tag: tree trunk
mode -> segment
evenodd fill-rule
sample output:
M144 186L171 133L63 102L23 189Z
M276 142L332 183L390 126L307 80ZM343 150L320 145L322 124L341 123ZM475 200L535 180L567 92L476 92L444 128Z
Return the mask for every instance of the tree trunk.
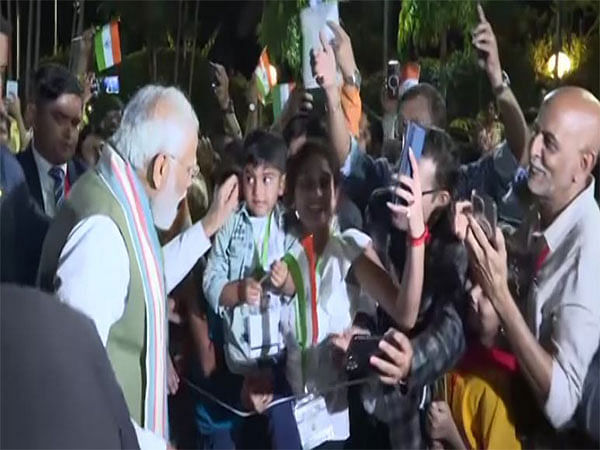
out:
M73 1L73 14L72 18L71 37L71 41L74 39L76 30L77 22L77 16L78 18L77 12L78 8L77 5L77 1Z
M194 20L193 35L193 39L192 52L190 66L190 71L188 87L188 97L191 101L194 71L195 59L196 44L197 36L198 18L199 10L199 0L196 0Z
M152 78L153 82L157 83L157 56L158 50L157 48L153 46L152 49Z
M16 42L16 28L13 21L12 16L11 0L7 0L7 17L8 21L12 28L13 32L8 48L9 52L8 65L8 75L9 79L14 79L13 74L13 63L12 65L13 57L12 50L14 47L13 43Z
M25 80L25 89L27 101L31 100L30 99L30 88L31 70L32 48L33 17L34 1L30 0L29 3L28 20L27 43L26 59Z
M181 0L178 0L178 18L176 34L175 45L175 55L174 78L174 84L177 85L178 78L178 74L179 58L181 37L182 17L182 4Z
M446 72L447 48L447 29L444 29L440 35L440 89L441 87L443 97L446 98L447 86Z
M80 0L79 17L77 31L77 35L82 35L83 31L84 19L84 12L85 0Z
M41 0L37 0L36 17L36 32L35 51L34 68L36 71L39 66L39 52L40 46L41 24Z

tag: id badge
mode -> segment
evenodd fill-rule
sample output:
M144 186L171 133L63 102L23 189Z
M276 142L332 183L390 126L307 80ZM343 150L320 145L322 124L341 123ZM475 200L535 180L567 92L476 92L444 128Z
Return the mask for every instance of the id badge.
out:
M308 450L312 449L327 441L334 439L334 433L333 426L328 413L324 397L320 396L316 397L310 393L310 395L298 401L294 408L294 413L303 449Z

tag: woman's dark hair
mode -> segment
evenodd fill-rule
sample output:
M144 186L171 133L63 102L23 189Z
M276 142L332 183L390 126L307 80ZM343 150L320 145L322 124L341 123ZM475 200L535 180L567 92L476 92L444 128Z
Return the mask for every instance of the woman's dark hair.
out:
M78 141L75 154L79 156L83 155L82 154L82 147L85 140L91 133L92 135L92 128L89 124L84 126L80 132L78 137Z
M327 139L328 135L326 127L317 115L313 114L309 115L296 115L288 122L283 131L283 137L287 145L289 146L292 140L304 135L310 139Z
M456 147L450 135L444 131L438 128L433 127L428 129L425 139L422 156L430 159L434 162L436 167L435 178L436 188L446 190L451 194L453 199L455 196L455 192L459 171L459 166Z
M328 147L324 141L320 140L308 139L300 148L296 154L289 158L288 163L288 169L286 179L286 187L284 197L285 201L290 206L293 202L294 194L297 183L304 166L309 159L314 156L322 157L326 161L330 168L333 175L333 180L335 189L339 185L340 179L340 166L333 150Z
M243 142L244 152L244 160L243 167L249 164L254 166L266 163L276 168L282 173L286 173L287 146L283 138L278 134L268 131L257 129L248 134Z

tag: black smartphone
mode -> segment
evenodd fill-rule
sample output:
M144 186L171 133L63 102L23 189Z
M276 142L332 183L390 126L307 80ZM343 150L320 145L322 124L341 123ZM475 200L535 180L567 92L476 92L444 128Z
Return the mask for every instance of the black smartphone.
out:
M489 195L473 191L472 194L471 199L473 215L483 230L488 240L493 241L495 237L495 232L497 224L497 207L493 199Z
M400 64L398 60L389 60L387 66L386 89L387 94L389 98L397 98L399 93L400 79Z
M315 88L307 89L306 92L312 96L312 111L309 112L317 117L322 118L326 116L326 97L322 87Z
M376 370L369 362L371 356L382 356L382 352L379 348L379 343L382 338L381 336L359 335L354 335L351 341L346 354L345 369L348 374L355 378L360 378L368 376L376 372Z

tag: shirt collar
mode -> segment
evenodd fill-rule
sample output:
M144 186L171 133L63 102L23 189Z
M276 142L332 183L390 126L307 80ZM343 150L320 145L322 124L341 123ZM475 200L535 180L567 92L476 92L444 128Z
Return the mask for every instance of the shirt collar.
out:
M32 138L32 150L35 161L41 173L48 175L51 168L56 167L48 161L38 152ZM62 164L57 166L67 175L67 163Z
M587 187L576 197L571 202L542 233L550 251L555 251L568 232L572 229L575 224L583 215L587 211L593 210L596 205L594 198L594 189L595 181L592 175Z
M275 219L276 223L279 223L283 213L283 211L279 203L278 202L273 210L274 217L273 215L274 220ZM239 212L246 221L249 221L250 216L251 216L249 211L247 207L247 203L243 202L240 207Z

